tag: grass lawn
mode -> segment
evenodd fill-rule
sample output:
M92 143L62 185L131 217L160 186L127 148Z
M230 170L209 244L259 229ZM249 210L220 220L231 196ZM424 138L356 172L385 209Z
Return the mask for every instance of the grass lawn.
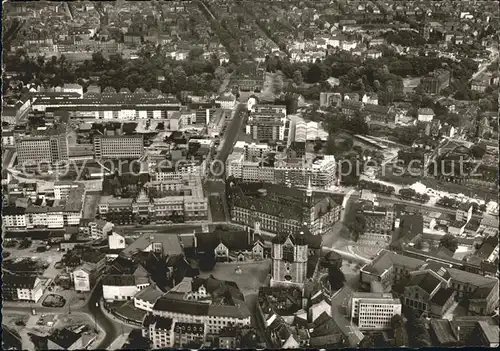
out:
M246 263L245 262L233 263L218 263L211 272L202 272L200 276L205 277L212 275L216 278L222 280L234 281L238 286L243 294L245 295L258 292L259 288L266 285L268 274L270 273L271 261L269 259L261 261ZM234 273L238 266L241 268L241 274Z

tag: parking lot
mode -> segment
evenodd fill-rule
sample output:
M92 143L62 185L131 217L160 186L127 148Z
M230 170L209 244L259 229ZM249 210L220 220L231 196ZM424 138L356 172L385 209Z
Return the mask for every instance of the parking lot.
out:
M20 261L23 259L28 258L41 264L47 264L48 266L43 273L43 276L52 279L56 277L60 273L54 268L54 264L62 259L64 253L59 251L54 247L42 252L37 252L37 247L44 246L42 242L33 241L29 247L23 249L19 248L19 242L13 248L8 246L12 244L4 243L4 252L9 252L8 256L3 259L14 262Z

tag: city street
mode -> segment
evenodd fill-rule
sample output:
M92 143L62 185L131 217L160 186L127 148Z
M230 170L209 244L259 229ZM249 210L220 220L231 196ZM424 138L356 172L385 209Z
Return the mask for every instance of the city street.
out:
M230 120L227 128L224 134L224 139L219 153L216 158L216 159L225 163L229 155L233 149L236 142L238 138L239 132L242 127L243 123L246 119L246 104L241 103L237 105L236 110L234 117ZM220 169L213 170L218 174Z
M108 349L112 342L122 333L123 327L118 323L109 319L102 311L98 303L102 296L102 285L98 284L94 289L87 303L84 307L72 310L68 307L58 308L35 306L28 303L21 307L16 303L3 302L3 310L7 312L27 314L31 314L34 307L37 314L49 313L64 314L77 313L85 314L93 321L95 320L100 329L104 331L105 335L101 342L94 348L99 349Z

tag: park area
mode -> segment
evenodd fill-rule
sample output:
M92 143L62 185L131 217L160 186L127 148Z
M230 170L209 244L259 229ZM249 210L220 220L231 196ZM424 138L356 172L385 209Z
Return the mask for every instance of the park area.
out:
M47 307L62 307L66 304L66 300L62 296L55 294L50 294L45 297L45 298L42 303L42 306Z

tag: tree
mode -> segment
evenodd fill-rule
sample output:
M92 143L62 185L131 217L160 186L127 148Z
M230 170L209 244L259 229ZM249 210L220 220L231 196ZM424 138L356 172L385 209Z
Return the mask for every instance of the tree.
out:
M457 250L458 246L458 241L456 237L451 234L446 234L440 239L440 243L439 246L442 247L446 248L453 252L454 252Z
M409 345L408 340L408 334L405 328L405 324L403 319L401 315L394 315L391 319L391 326L394 331L394 346L397 347L406 347Z
M215 267L216 263L215 253L211 252L205 254L200 257L199 266L200 270L205 272L210 271Z
M308 83L317 83L321 81L323 74L323 70L321 65L319 64L313 64L309 69L307 73L307 79Z
M486 98L484 98L479 100L479 106L482 112L483 111L490 111L493 109L493 105L492 102L488 99Z
M203 54L204 52L202 48L198 47L195 47L191 49L188 54L188 59L191 60L196 60L200 58Z
M92 61L98 69L99 68L103 68L103 66L106 61L106 60L103 55L102 52L94 52L92 55Z
M356 214L355 218L348 224L348 228L351 230L351 234L353 238L354 241L357 241L360 235L364 233L366 226L366 220L364 216L360 214Z
M293 74L293 80L295 84L299 85L303 83L303 79L302 72L299 70L295 70Z
M342 288L343 287L346 280L344 275L342 271L337 267L329 267L328 272L328 276L330 284L332 290L338 290Z
M431 346L431 341L429 333L426 327L425 322L422 318L416 318L414 312L410 312L410 316L407 323L407 330L411 330L410 337L410 347L426 347Z

